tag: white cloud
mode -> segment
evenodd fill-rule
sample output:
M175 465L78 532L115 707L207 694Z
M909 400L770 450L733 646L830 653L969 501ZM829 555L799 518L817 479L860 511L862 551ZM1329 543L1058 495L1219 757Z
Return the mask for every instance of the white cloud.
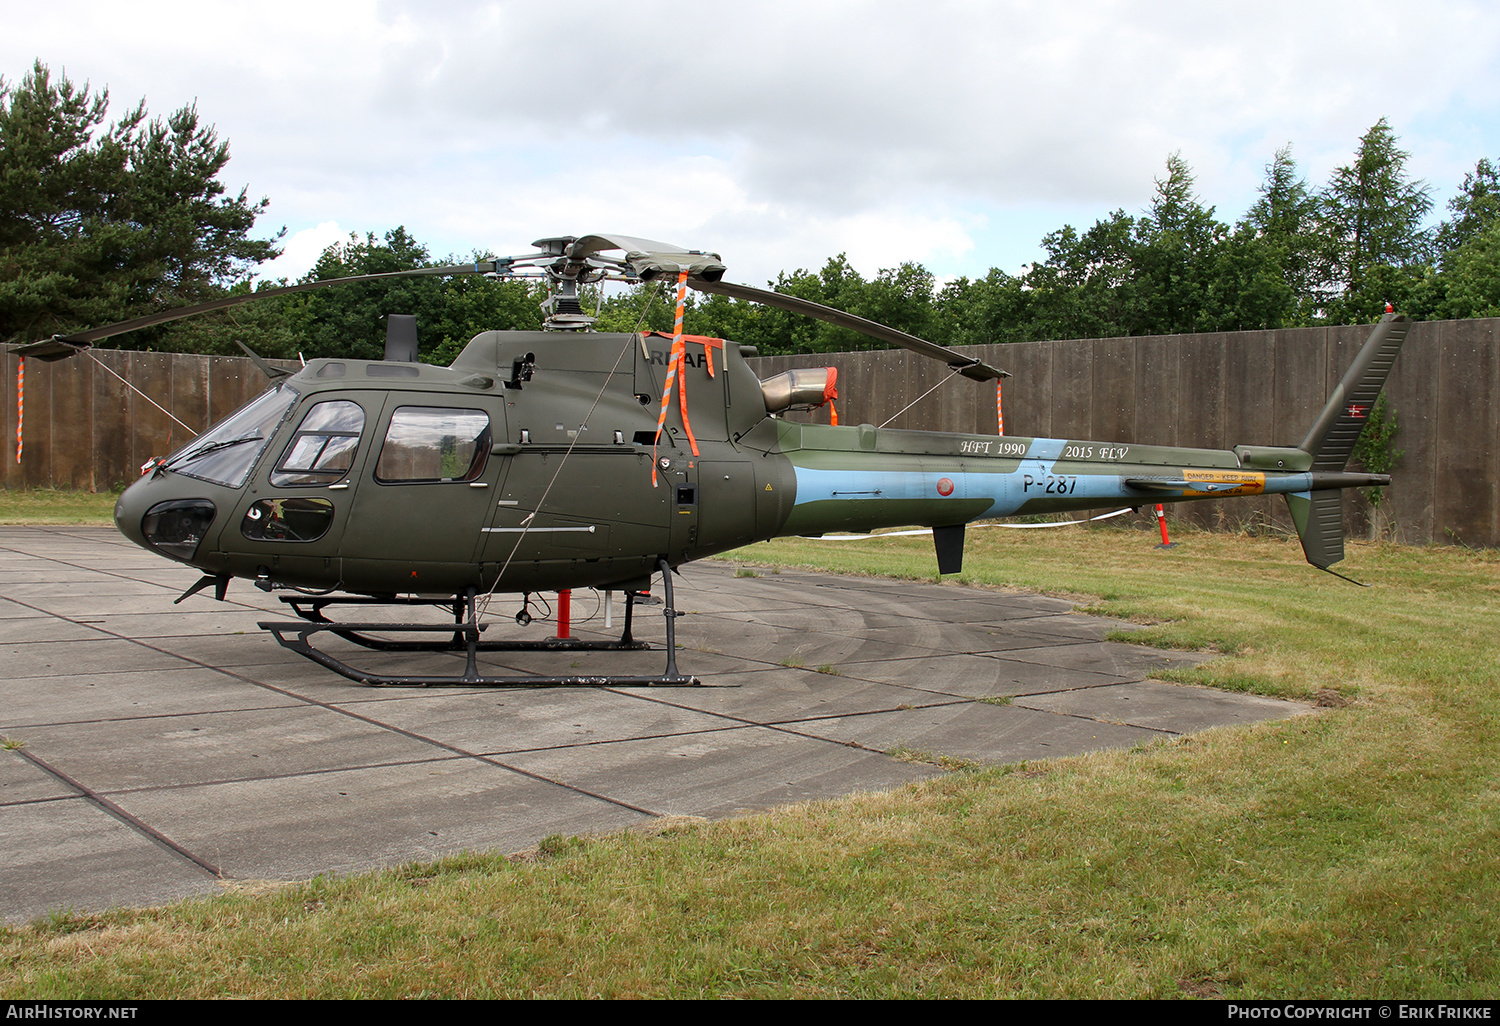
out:
M350 235L335 221L327 221L310 228L299 231L284 240L281 256L260 266L257 277L266 280L286 279L294 282L312 268L322 254L329 246L346 241Z
M38 57L131 103L142 95L158 115L193 100L233 147L225 184L272 198L265 231L287 224L294 240L329 223L365 233L403 225L437 255L523 251L538 235L613 230L717 249L752 282L846 251L864 274L907 259L937 262L945 274L982 274L992 264L1012 271L1037 253L1039 211L1083 225L1119 206L1140 210L1168 153L1180 150L1196 171L1201 197L1232 218L1251 203L1265 163L1287 141L1315 186L1350 156L1361 132L1385 115L1442 201L1479 157L1500 153L1500 9L1475 1L1339 0L1210 5L1179 0L901 4L894 1L726 4L470 2L423 5L404 0L206 5L175 2L123 6L64 1L8 11L0 70L12 82Z

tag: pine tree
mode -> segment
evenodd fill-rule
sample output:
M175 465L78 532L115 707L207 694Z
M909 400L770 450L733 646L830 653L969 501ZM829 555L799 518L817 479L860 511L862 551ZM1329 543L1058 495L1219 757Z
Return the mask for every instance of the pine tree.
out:
M1277 150L1266 169L1266 175L1256 202L1247 213L1241 224L1268 246L1293 303L1310 311L1314 304L1319 245L1318 224L1318 201L1309 191L1306 180L1300 176L1289 144ZM1300 319L1297 313L1288 310L1285 322Z
M1360 322L1377 316L1388 296L1371 291L1378 284L1383 292L1393 287L1390 273L1371 273L1376 267L1391 268L1419 277L1430 254L1430 240L1420 225L1432 205L1427 184L1411 179L1404 168L1409 154L1397 148L1397 138L1383 117L1363 135L1353 163L1336 170L1327 188L1319 195L1321 222L1327 245L1321 264L1321 289L1328 303L1326 314L1334 322Z
M1194 190L1195 179L1186 160L1177 151L1167 158L1167 177L1157 180L1151 208L1137 226L1135 255L1135 316L1131 334L1159 334L1208 330L1219 327L1220 318L1211 301L1215 274L1228 229L1214 217L1214 209L1202 206Z
M0 79L0 339L31 339L210 298L248 277L255 264L276 255L275 240L253 240L247 236L268 201L249 202L245 190L230 198L218 178L230 154L211 127L201 126L195 107L184 107L165 120L147 121L144 101L104 129L109 93L79 88L38 61L16 88Z

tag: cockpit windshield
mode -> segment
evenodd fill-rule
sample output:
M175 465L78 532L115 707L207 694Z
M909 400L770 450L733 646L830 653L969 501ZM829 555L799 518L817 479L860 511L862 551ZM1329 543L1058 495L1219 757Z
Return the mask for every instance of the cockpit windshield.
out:
M164 463L166 469L203 480L236 488L241 486L278 425L298 397L296 391L284 384L278 384L172 455Z

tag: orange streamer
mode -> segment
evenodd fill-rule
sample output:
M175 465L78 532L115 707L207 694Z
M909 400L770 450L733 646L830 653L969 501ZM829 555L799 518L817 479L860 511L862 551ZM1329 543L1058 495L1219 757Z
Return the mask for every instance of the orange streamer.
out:
M22 458L23 442L23 436L22 432L24 404L23 400L24 388L24 357L18 357L17 390L18 409L17 414L16 449L16 463L20 463Z
M667 373L653 446L652 479L653 488L657 486L657 448L671 400L673 385L677 384L680 412L694 457L701 455L690 425L685 390L685 341L683 332L686 286L689 271L683 268L679 273L673 341L669 356Z
M684 269L679 272L677 299L674 326L674 340L672 351L677 362L679 402L681 415L685 431L688 437L692 453L696 457L700 455L698 446L690 424L687 401L685 380L686 376L686 341L683 332L685 310L686 282L689 272ZM705 352L709 353L710 347L705 346Z

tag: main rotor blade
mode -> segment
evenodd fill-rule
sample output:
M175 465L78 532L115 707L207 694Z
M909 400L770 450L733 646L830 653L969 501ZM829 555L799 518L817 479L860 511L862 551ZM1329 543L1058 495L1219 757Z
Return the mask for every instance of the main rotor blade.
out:
M811 301L780 293L723 281L712 282L690 276L687 284L695 290L750 301L819 319L895 345L943 362L962 375L977 381L988 381L1008 377L1009 373L950 349L924 340L888 326Z
M23 344L11 346L9 351L19 356L51 361L63 359L89 348L93 342L125 333L251 302L334 285L398 278L503 272L509 265L509 261L482 261L470 264L440 266L322 280L261 290L241 295L232 296L136 318L100 327Z

